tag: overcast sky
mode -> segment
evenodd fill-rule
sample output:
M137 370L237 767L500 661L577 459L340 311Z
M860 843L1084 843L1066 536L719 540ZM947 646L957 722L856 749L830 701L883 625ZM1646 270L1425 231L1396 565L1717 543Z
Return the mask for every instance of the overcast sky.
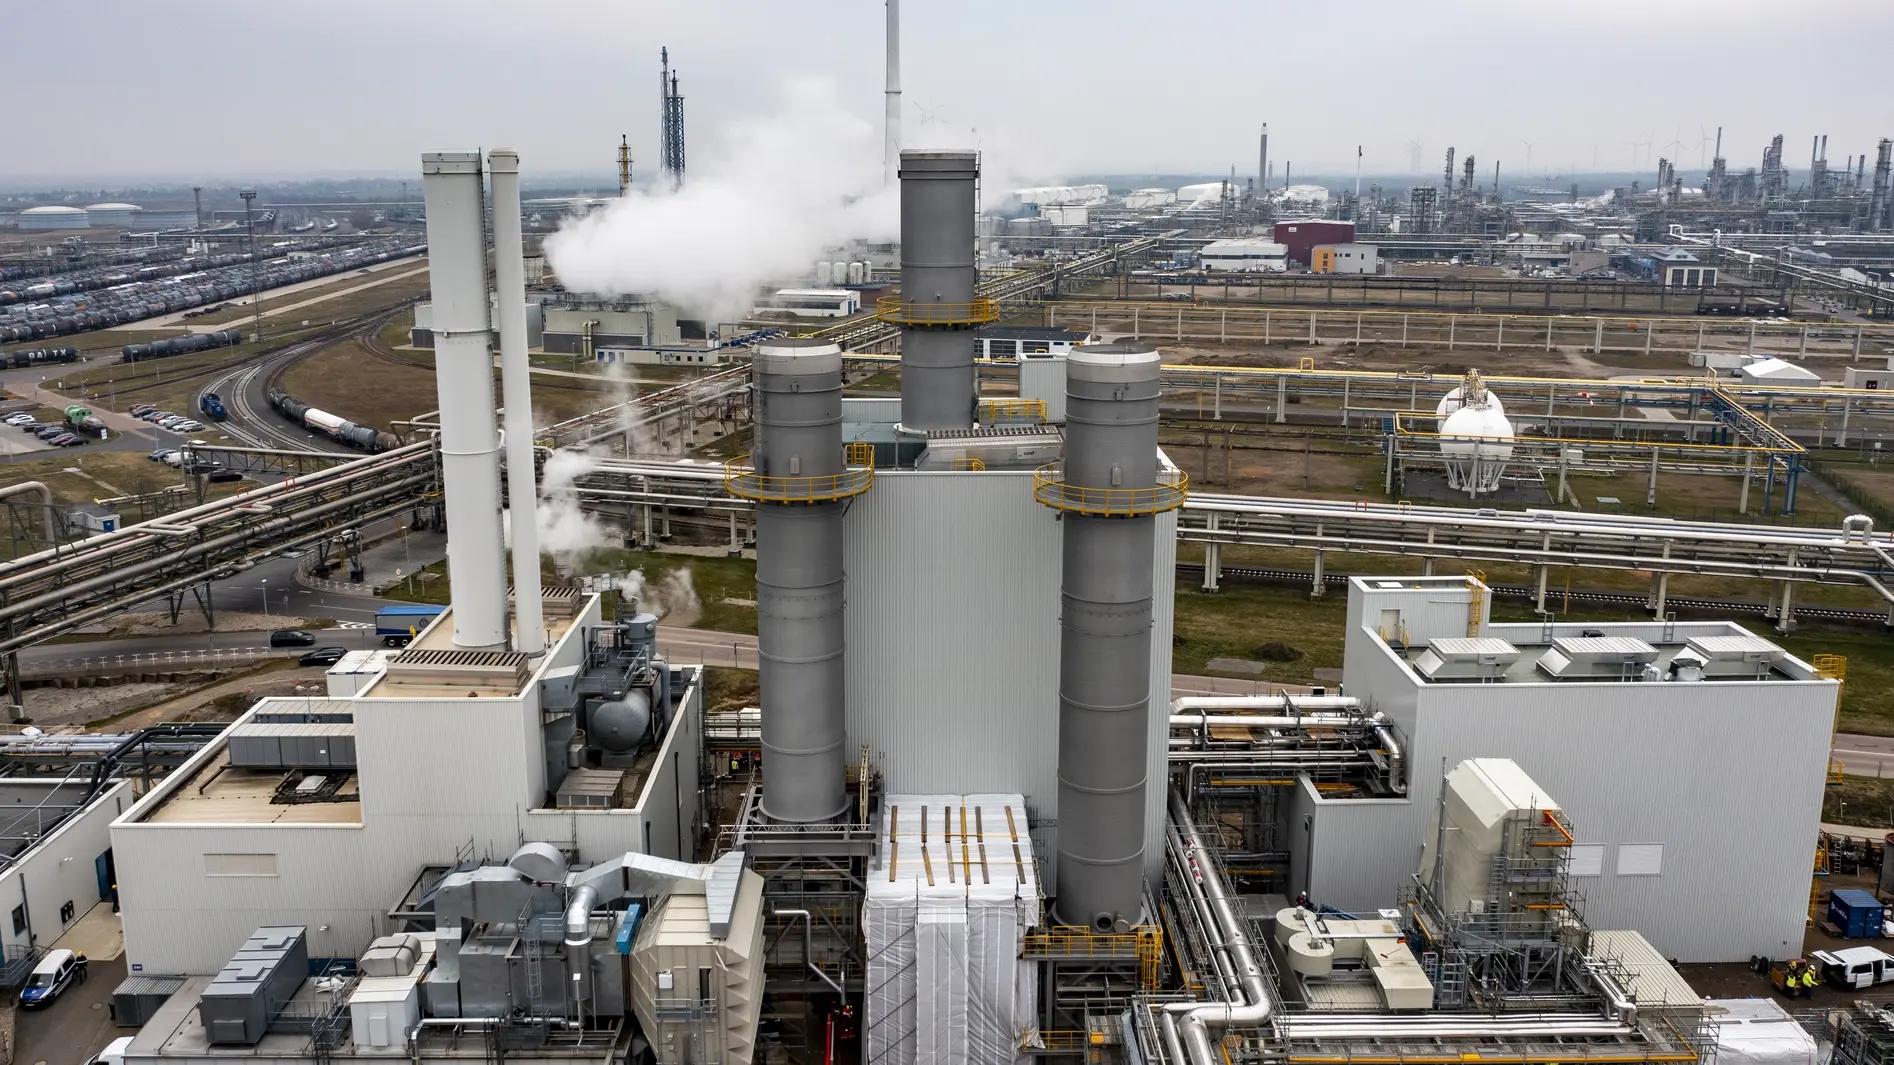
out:
M1573 0L1563 3L1510 0L1295 0L907 0L902 11L904 124L933 144L1004 146L1020 179L1053 180L1079 172L1255 171L1258 124L1271 125L1271 157L1303 173L1352 171L1358 143L1368 172L1406 171L1416 142L1423 172L1437 171L1447 145L1523 175L1530 140L1533 172L1629 168L1636 140L1640 170L1671 153L1693 172L1719 124L1733 168L1756 165L1769 136L1783 132L1790 166L1806 166L1811 134L1828 133L1832 166L1894 132L1894 87L1886 52L1894 36L1894 0ZM0 176L93 180L411 173L423 149L507 145L520 149L527 171L610 173L620 132L629 135L641 171L657 161L657 50L667 44L682 80L690 138L708 138L780 107L786 78L827 79L841 105L880 125L885 7L877 0L535 0L531 4L495 0L13 0L5 19L9 58L0 68L0 95L9 101Z

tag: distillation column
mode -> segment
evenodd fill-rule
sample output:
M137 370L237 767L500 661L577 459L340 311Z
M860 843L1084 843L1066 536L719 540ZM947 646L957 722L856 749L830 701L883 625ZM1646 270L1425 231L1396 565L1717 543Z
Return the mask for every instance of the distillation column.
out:
M901 327L901 373L902 429L914 433L969 428L976 423L975 327L998 319L995 301L975 299L975 282L977 153L966 151L904 151L900 152L902 281L900 297L882 302L877 313L881 320Z
M846 466L841 435L842 356L838 345L809 339L777 339L756 346L753 364L753 453L747 466L741 459L726 468L726 487L733 494L756 502L758 646L762 708L763 810L772 820L804 824L834 819L846 809L845 777L843 516L847 500L872 484L872 465Z
M1122 931L1141 920L1149 720L1156 514L1184 503L1182 475L1158 469L1160 358L1156 350L1140 343L1075 347L1067 361L1066 446L1063 467L1042 469L1035 477L1035 498L1063 513L1056 921L1101 932Z
M448 540L447 544L454 646L469 649L504 649L506 638L506 568L500 508L499 445L489 342L490 323L485 246L485 201L480 154L476 151L443 151L422 154L440 419L440 449Z

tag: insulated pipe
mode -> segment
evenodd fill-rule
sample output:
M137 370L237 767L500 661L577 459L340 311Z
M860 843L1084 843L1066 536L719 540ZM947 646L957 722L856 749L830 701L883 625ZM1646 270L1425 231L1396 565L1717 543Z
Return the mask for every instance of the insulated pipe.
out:
M1207 1030L1260 1025L1269 1020L1274 1004L1251 949L1247 927L1236 915L1214 867L1206 869L1209 858L1182 796L1173 791L1169 800L1172 827L1183 844L1184 858L1190 867L1182 880L1188 892L1203 899L1219 923L1247 1001L1243 1004L1168 1003L1161 1021L1167 1045L1177 1041L1179 1028L1192 1065L1216 1065L1221 1058L1213 1054Z
M505 406L505 454L511 535L516 650L533 657L545 653L546 644L536 517L536 475L533 453L533 421L524 306L525 300L518 153L509 149L496 149L487 153L492 184L495 290Z
M1305 719L1313 720L1317 715L1301 713L1301 711L1331 711L1350 710L1359 711L1363 708L1359 699L1345 696L1292 696L1273 694L1268 695L1218 696L1188 696L1175 698L1171 703L1173 718L1188 711L1223 710L1292 710ZM1360 714L1354 714L1348 719L1360 721ZM1329 715L1338 718L1349 715Z
M763 500L757 503L757 650L762 703L763 811L773 820L794 823L827 822L846 811L845 751L843 501L837 500L838 479L844 471L841 432L842 359L839 345L811 340L778 339L761 343L755 348L752 463Z
M806 909L772 909L771 916L791 919L792 923L800 922L803 929L803 941L804 957L807 968L839 995L846 995L844 988L818 966L813 953L812 934L812 913Z
M1155 510L1135 502L1156 497L1160 358L1148 344L1108 344L1073 349L1067 361L1067 429L1060 490L1069 499L1097 498L1114 514L1063 511L1057 839L1058 923L1085 926L1097 932L1122 931L1141 920L1149 742Z
M49 544L57 545L59 541L53 506L54 500L51 492L43 483L36 481L25 481L0 489L0 500L23 494L37 494L40 498L45 536Z
M571 895L565 917L565 945L573 976L571 992L573 1005L582 1026L584 1017L583 1001L587 991L581 977L589 968L589 960L586 951L592 940L590 913L598 905L598 892L592 884L586 884L577 888Z
M506 642L505 559L500 514L498 443L489 343L490 324L484 240L485 209L480 153L474 151L424 152L422 163L434 329L437 394L442 417L439 441L448 539L447 547L454 646L465 649L503 650Z
M900 152L901 304L904 319L938 323L901 328L901 428L917 432L971 428L976 421L975 339L970 322L975 291L975 189L979 172L977 153L966 151L909 151Z

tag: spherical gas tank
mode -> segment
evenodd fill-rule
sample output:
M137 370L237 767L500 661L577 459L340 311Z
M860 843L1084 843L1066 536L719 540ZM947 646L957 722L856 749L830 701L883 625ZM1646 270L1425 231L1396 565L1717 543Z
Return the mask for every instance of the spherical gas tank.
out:
M635 750L644 738L651 721L651 709L648 695L643 691L628 691L620 698L599 703L591 712L587 733L592 742L601 749L613 753L627 753Z

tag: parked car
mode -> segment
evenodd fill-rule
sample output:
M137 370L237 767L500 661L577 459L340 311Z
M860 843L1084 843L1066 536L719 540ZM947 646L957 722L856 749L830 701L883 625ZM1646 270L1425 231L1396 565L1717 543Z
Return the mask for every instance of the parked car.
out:
M34 435L44 440L49 439L54 436L65 433L66 429L62 426L57 424L45 424L34 431Z
M277 630L270 633L269 646L273 648L304 646L313 646L316 642L315 635L303 630Z
M128 409L128 413L134 416L139 416L146 412L158 409L155 405L146 403L132 404Z
M171 450L166 452L161 461L170 466L175 467L181 467L183 459L183 452L175 450Z
M1832 986L1845 989L1865 988L1894 981L1894 957L1877 948L1864 946L1831 951L1814 951L1808 955L1823 980Z
M8 416L4 420L5 424L18 426L33 422L36 419L31 414L24 412L17 412Z
M176 427L179 431L186 432L197 432L201 431L206 427L202 424L194 420L186 419Z
M179 431L185 420L177 416L173 415L159 420L157 424L162 428L175 431Z
M24 432L31 433L37 433L40 429L44 428L46 423L41 423L34 420L30 420L26 422L20 423L18 427Z
M173 449L165 448L158 448L150 452L147 457L152 461L163 461L166 455L170 454Z
M20 993L19 1005L23 1009L42 1008L50 1004L69 987L86 979L88 964L85 955L67 949L62 948L49 951L35 967Z
M231 483L243 480L243 475L235 471L219 469L210 473L207 478L211 483Z
M335 665L346 653L345 648L331 646L318 648L302 655L299 659L299 666L307 667L318 666L326 667Z
M84 437L71 434L66 434L60 437L56 437L52 442L61 447L69 447L84 446L90 442Z

